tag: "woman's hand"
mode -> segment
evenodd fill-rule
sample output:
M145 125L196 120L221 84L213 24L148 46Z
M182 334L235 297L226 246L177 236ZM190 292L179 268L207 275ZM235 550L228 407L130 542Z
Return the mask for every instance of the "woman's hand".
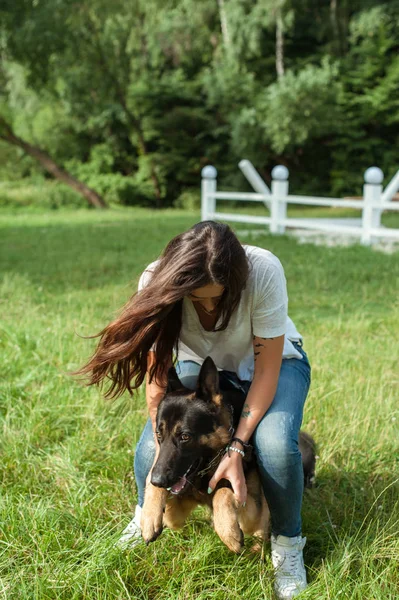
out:
M244 505L247 497L247 490L243 468L241 455L236 452L230 451L230 457L226 452L215 473L209 482L208 493L211 493L215 488L218 482L222 479L226 479L230 482L236 499L239 505Z

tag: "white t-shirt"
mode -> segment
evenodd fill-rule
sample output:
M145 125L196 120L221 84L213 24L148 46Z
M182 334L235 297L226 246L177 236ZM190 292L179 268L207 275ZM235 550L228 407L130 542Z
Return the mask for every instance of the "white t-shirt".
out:
M239 303L231 317L227 328L222 331L206 331L201 324L192 301L185 297L183 303L182 324L178 348L178 361L191 360L201 364L207 356L211 356L219 370L227 370L236 373L241 380L252 380L254 371L253 335L265 338L271 338L285 335L283 353L283 358L303 358L291 342L303 340L287 313L288 305L286 282L283 268L278 258L269 251L258 247L245 245L244 248L251 266L246 288L242 291ZM153 269L158 260L149 265L140 277L138 289L141 290L151 278Z

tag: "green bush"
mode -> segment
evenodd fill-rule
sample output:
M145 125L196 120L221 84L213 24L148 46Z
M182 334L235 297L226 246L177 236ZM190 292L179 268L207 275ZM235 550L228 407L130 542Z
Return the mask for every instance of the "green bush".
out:
M180 194L180 196L175 200L174 205L175 208L191 210L198 210L201 205L201 196L199 188L188 188Z
M145 188L136 182L133 177L125 176L119 173L104 173L100 174L92 174L81 179L91 188L104 197L107 203L134 206L144 206L148 207L154 205L154 199Z
M19 209L23 208L40 209L59 209L65 207L77 208L81 207L85 208L89 205L84 198L70 187L55 181L27 179L17 181L0 183L0 208L6 208ZM154 200L147 189L134 181L132 177L126 177L119 174L101 174L93 175L85 181L87 185L103 196L108 204L116 204L130 206L143 206L150 207L154 205Z
M42 180L38 182L34 180L26 180L0 183L0 208L8 208L23 209L27 208L38 209L58 209L64 207L86 207L87 203L79 194L67 186L57 182Z
M65 167L72 175L103 196L107 203L125 205L136 205L149 207L154 204L153 190L149 176L145 180L140 174L140 169L136 172L134 176L128 176L118 172L113 172L114 160L109 147L105 144L98 144L91 149L89 161L81 162L75 158L67 161Z

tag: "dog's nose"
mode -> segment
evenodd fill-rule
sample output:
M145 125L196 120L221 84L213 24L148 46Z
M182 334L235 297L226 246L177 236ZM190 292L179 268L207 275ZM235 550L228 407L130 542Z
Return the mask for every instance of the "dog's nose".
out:
M151 484L157 487L161 487L162 488L167 487L168 483L167 482L167 478L165 475L165 473L160 470L158 471L154 469L153 470L151 476Z

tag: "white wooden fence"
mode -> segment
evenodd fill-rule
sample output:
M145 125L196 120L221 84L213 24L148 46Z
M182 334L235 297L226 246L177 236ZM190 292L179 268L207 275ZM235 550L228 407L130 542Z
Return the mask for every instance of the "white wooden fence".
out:
M281 165L273 167L271 191L249 161L243 160L239 165L245 176L256 191L252 193L217 191L217 172L214 166L207 166L202 169L201 208L201 220L222 220L263 225L268 225L271 233L284 233L286 228L302 228L310 230L345 234L359 236L362 244L369 245L384 237L399 241L399 229L386 228L381 225L381 213L385 210L399 210L399 204L392 201L393 196L399 188L399 170L384 190L382 186L383 172L377 167L368 168L364 174L363 199L359 200L353 199L329 198L289 195L288 169ZM358 220L344 219L287 218L287 204L294 204L352 208L356 208L362 210L362 218ZM216 212L216 200L246 201L263 203L270 210L270 216L257 216L234 213Z

